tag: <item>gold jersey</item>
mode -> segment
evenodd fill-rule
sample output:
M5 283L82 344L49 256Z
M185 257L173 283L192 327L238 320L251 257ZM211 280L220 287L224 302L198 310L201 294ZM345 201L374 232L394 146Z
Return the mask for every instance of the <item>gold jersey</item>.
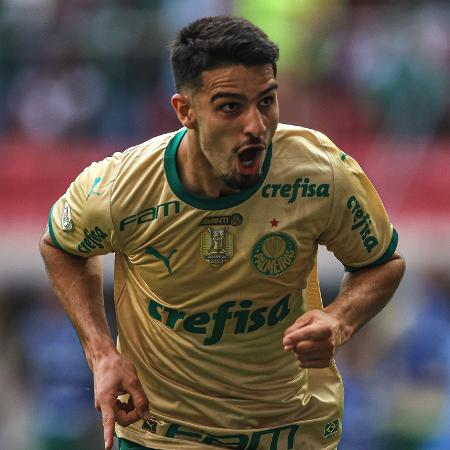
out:
M350 270L382 263L390 258L396 248L397 236L375 190L357 163L319 132L299 127L280 124L265 157L259 185L221 198L205 198L186 191L177 175L176 154L186 129L157 137L122 153L118 153L85 169L52 208L49 220L50 234L55 245L70 253L86 257L115 252L115 297L119 349L135 366L150 403L153 420L138 422L128 427L116 426L117 435L145 446L165 450L237 449L244 450L335 449L340 438L343 402L342 383L336 367L305 370L297 367L293 353L284 351L282 341L285 330L307 309L321 307L315 263L318 244L324 244Z

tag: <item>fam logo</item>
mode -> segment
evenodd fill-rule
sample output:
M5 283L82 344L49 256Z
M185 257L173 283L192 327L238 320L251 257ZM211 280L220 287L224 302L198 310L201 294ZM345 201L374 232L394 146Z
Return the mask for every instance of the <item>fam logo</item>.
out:
M173 439L181 439L199 442L207 445L211 445L216 448L250 450L265 449L290 450L294 449L296 433L301 427L296 424L288 424L278 427L261 429L253 432L249 430L245 430L239 434L210 434L202 430L195 430L179 424L168 424L167 430L161 434Z
M264 449L291 450L294 448L296 435L300 428L298 424L286 424L278 427L255 430L242 430L240 434L230 433L211 434L203 430L193 428L175 423L166 422L152 417L150 420L144 420L142 429L153 434L167 437L173 439L182 439L197 442L208 445L212 445L216 448L250 450Z
M178 214L180 211L180 203L177 201L168 201L170 202L163 203L159 205L146 208L130 216L124 218L120 220L119 225L120 231L124 231L128 227L132 225L133 227L148 223L161 217L166 217L170 215Z
M251 258L254 267L261 273L266 276L277 276L288 270L294 261L296 256L297 250L295 241L288 234L281 232L273 232L265 235L259 239L253 248Z

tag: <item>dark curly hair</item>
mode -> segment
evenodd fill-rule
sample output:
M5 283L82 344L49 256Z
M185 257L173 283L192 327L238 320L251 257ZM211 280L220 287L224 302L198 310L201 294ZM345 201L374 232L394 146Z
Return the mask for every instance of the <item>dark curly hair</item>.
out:
M239 64L247 66L271 64L275 75L277 71L276 63L279 55L279 49L262 30L244 18L229 16L213 16L199 19L186 26L179 31L175 40L171 45L171 63L177 92L184 88L199 88L202 84L202 72L213 68Z

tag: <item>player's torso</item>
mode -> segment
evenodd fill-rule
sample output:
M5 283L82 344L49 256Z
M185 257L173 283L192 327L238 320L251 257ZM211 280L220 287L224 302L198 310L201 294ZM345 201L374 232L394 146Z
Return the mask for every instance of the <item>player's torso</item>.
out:
M204 430L228 430L272 428L275 423L292 423L302 420L318 420L317 427L324 427L331 414L337 414L340 382L334 371L325 371L319 394L309 391L305 371L299 371L292 355L282 351L283 331L305 311L302 293L309 273L314 265L318 238L327 218L332 192L328 165L309 156L302 161L301 152L285 144L282 138L275 139L264 168L266 174L260 185L247 194L214 199L203 199L184 192L175 175L175 168L168 157L177 139L172 140L168 148L157 151L146 162L141 174L135 167L118 177L112 199L112 214L121 251L119 258L122 284L115 287L121 348L145 373L144 387L150 390L151 407L162 431L175 421L189 427L197 427L190 418L198 413L198 404L204 412L201 421Z
M249 385L261 387L273 382L272 390L284 389L282 379L291 380L299 376L293 357L286 365L286 355L282 350L282 338L285 330L304 312L305 306L302 295L306 280L315 262L318 237L327 220L332 191L328 166L325 160L311 158L306 148L304 158L299 147L292 148L292 141L286 133L276 137L264 163L264 179L252 190L232 196L215 199L200 198L184 191L175 173L175 151L183 132L173 138L166 149L162 148L144 162L125 167L123 178L119 175L111 201L113 219L121 252L120 257L121 269L126 280L126 287L116 295L119 329L126 328L126 335L132 337L128 351L136 351L131 341L140 345L163 336L177 343L179 349L173 349L174 358L183 358L182 349L190 352L193 374L180 370L181 380L189 385L190 376L199 375L207 369L214 371L217 383L211 391L229 390L234 378L235 388L244 391ZM164 353L157 348L135 357L172 375L174 370ZM282 366L276 376L258 370L259 364L278 363ZM246 366L249 370L248 377L234 375ZM218 374L215 364L219 359L223 370ZM258 351L263 344L267 352Z
M168 306L192 312L201 312L206 297L211 307L227 301L247 300L272 303L281 295L301 290L305 287L305 279L312 267L318 238L328 218L332 192L330 172L324 160L320 166L308 156L302 162L301 149L297 149L297 157L291 149L283 150L283 143L276 140L266 162L267 174L261 184L253 192L214 199L203 199L180 190L171 168L162 150L151 160L152 165L142 177L128 172L115 183L125 188L115 190L112 199L112 209L118 241L129 268L140 280L142 288Z

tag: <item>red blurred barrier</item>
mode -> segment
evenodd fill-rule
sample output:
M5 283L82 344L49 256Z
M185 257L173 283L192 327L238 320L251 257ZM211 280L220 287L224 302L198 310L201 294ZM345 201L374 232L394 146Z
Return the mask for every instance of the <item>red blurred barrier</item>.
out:
M410 217L430 218L450 221L450 139L438 141L426 146L421 142L411 143L377 139L365 138L357 141L339 142L340 147L358 160L377 188L391 216L403 219ZM0 143L0 215L3 226L17 224L45 224L47 214L52 204L67 188L72 179L94 160L99 160L119 149L118 147L94 142L60 143L45 144L18 140L8 140Z
M9 140L0 144L0 215L3 225L19 224L37 222L44 225L48 211L57 198L63 194L72 180L87 166L94 160L100 160L114 151L110 148L92 143L54 143L50 144L30 142L18 140Z

